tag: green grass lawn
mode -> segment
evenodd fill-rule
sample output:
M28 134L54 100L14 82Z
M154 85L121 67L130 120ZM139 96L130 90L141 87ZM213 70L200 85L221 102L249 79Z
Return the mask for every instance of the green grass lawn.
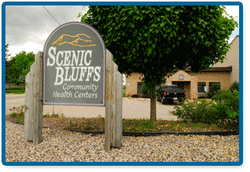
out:
M24 94L25 92L25 90L19 89L6 89L6 93L13 94Z

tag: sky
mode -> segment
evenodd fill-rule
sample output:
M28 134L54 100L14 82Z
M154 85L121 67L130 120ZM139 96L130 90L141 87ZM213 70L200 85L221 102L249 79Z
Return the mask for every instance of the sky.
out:
M39 51L43 51L43 47L46 40L52 31L60 25L68 22L75 21L80 21L80 18L77 17L79 13L84 14L88 7L78 6L10 6L6 8L6 44L9 44L9 53L12 56L22 51L37 53Z
M88 10L88 6L26 6L7 6L6 9L6 44L9 44L9 53L12 57L22 51L37 53L39 51L43 51L43 47L46 40L50 33L61 24L73 21L80 21L80 18L77 17L79 13L84 14ZM236 21L239 21L239 10L238 6L226 6L226 10L228 14L232 15ZM233 40L235 36L239 34L239 29L235 27L235 30L230 37L229 43Z

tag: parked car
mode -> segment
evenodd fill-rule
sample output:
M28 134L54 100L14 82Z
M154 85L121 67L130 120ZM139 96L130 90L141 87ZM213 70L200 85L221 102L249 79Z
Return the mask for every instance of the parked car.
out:
M157 90L157 99L159 102L160 100L162 104L166 103L167 101L171 103L173 103L173 101L179 100L177 101L181 102L181 100L186 98L186 91L180 88L179 89L177 85L164 85L160 87Z

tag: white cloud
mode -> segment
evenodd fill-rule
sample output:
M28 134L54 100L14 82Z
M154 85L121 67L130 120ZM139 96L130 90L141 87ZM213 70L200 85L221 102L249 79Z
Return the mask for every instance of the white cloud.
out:
M41 40L39 41L46 41L49 36L49 33L46 33L40 36L37 37Z
M27 53L32 52L35 54L39 51L42 51L43 50L43 46L44 45L33 42L27 42L21 45L17 45L11 46L9 47L9 51L11 55L11 57L12 57L21 52L24 51Z
M225 9L227 14L231 16L233 16L234 20L238 22L239 25L239 6L224 6L227 8ZM236 35L239 35L239 27L237 28L236 26L235 29L229 37L230 37L229 39L229 43L231 43L233 39L234 39Z
M226 7L226 11L231 17L232 15L235 20L239 20L239 6L224 6Z

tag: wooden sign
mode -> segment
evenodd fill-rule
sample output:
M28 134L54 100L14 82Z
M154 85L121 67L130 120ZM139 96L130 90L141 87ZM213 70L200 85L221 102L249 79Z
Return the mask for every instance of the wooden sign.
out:
M44 105L69 105L76 106L74 105L97 106L105 106L105 49L105 45L99 33L92 27L86 24L78 22L71 22L62 25L55 29L48 38L44 47L44 65L43 100Z

